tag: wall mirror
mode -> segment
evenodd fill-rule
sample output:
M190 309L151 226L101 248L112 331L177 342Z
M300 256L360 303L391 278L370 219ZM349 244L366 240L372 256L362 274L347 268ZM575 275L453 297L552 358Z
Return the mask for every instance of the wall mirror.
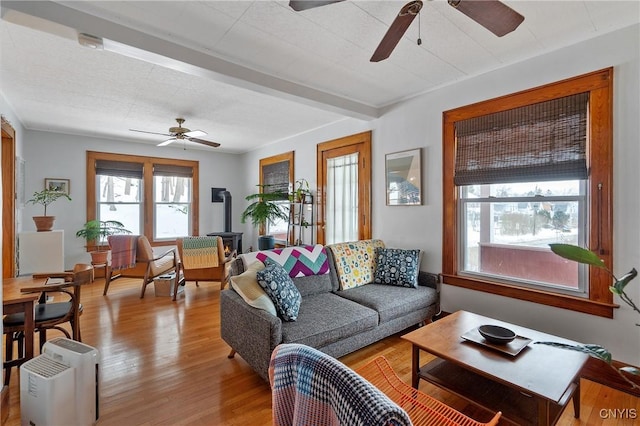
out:
M421 164L421 148L416 149L393 153L386 154L385 159L386 195L386 205L422 205Z

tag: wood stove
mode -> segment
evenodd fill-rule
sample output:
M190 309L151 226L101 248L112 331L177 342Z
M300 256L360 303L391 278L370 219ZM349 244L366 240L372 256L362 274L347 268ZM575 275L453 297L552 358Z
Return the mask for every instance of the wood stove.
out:
M224 188L212 188L212 202L224 202L224 226L225 230L222 232L216 232L208 233L207 236L219 236L222 238L225 249L226 256L234 250L236 250L238 254L242 254L242 237L243 233L231 231L232 227L232 220L231 222L232 212L231 208L232 200L231 193Z
M243 233L235 232L214 232L212 233L208 233L207 236L219 236L222 238L225 249L225 254L230 254L233 250L237 250L238 255L242 253L242 237Z

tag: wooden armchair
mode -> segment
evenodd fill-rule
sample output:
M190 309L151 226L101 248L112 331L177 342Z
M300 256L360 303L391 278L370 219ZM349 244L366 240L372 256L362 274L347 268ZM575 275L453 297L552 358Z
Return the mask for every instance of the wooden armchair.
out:
M140 298L144 297L146 286L153 282L154 278L172 271L177 271L178 261L176 250L173 248L159 255L155 255L151 246L146 236L117 235L108 237L109 244L112 250L116 240L114 237L135 239L130 242L132 249L135 241L135 249L131 252L136 254L131 258L136 260L129 264L122 264L114 263L114 254L112 251L112 259L110 267L107 267L103 295L107 295L108 289L112 280L120 277L143 278L142 284Z
M195 281L197 287L200 281L219 281L223 290L229 279L229 273L231 262L236 256L235 250L227 256L225 256L224 244L221 236L215 237L189 237L179 238L176 240L180 261L180 272L184 281ZM193 268L188 263L185 269L185 242L187 242L187 247L189 242L195 240L202 241L211 246L215 245L215 251L217 251L217 266L212 266Z
M400 379L384 356L379 356L357 370L357 373L374 385L407 412L413 425L438 426L445 425L456 426L492 426L497 425L502 413L498 411L488 423L482 423L470 418L442 402L408 385Z
M351 369L336 359L318 350L302 344L280 344L272 352L269 369L269 378L272 391L272 413L274 425L309 424L341 424L441 426L496 426L501 416L501 412L495 413L488 423L477 422L442 402L402 382L384 357L380 356L356 371Z

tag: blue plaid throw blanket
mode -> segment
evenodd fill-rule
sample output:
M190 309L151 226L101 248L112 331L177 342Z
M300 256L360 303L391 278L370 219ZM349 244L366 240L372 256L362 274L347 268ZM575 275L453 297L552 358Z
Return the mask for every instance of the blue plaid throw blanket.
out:
M269 375L272 391L273 425L314 425L331 426L335 425L362 426L390 425L397 426L412 425L406 412L375 387L341 362L311 347L299 344L282 344L275 348L271 357Z

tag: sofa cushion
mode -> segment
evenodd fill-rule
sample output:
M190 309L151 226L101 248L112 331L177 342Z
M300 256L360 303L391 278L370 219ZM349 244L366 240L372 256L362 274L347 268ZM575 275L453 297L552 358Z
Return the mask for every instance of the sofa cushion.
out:
M418 277L420 249L414 249L407 250L403 249L382 248L376 248L376 264L373 283L384 284L416 288L418 285Z
M324 293L328 293L332 291L332 282L329 274L325 274L323 275L314 275L310 276L293 278L292 280L300 292L302 297L315 294Z
M297 318L301 300L301 295L288 274L281 266L275 263L269 263L265 268L257 272L257 280L260 286L272 300L276 308L277 314L285 321L295 321Z
M332 252L335 262L336 271L340 284L340 290L343 290L360 286L371 283L373 281L375 266L375 249L379 247L384 247L384 243L380 240L364 240L358 241L334 244L327 246Z
M296 322L282 322L282 343L300 343L317 348L321 348L327 345L374 328L378 325L378 314L373 310L331 293L325 293L305 297L302 302Z
M230 279L231 286L243 299L246 303L255 308L264 310L275 316L277 315L277 311L273 302L259 284L257 280L257 272L264 269L265 265L261 262L254 262L248 266L246 271L239 275L233 276Z
M382 323L404 316L414 311L422 309L437 302L437 294L436 290L430 287L419 286L416 288L410 288L380 284L370 284L365 286L336 292L335 294L346 299L350 300L372 309L378 312L380 323Z

